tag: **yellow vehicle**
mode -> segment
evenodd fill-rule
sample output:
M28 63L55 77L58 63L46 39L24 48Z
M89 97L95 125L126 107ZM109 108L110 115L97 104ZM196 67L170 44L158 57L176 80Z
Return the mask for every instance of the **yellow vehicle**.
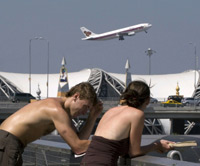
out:
M181 107L185 106L181 103L175 100L170 99L172 100L168 100L165 102L161 102L162 106L167 107Z

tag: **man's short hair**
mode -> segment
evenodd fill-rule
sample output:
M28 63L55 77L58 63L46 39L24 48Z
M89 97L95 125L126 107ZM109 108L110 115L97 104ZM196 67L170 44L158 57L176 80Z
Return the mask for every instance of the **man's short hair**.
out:
M93 103L94 106L97 102L97 96L95 91L92 85L88 82L83 82L81 83L80 83L71 88L66 94L66 97L70 97L74 95L75 93L79 93L80 94L80 98L81 100L85 99L88 100Z

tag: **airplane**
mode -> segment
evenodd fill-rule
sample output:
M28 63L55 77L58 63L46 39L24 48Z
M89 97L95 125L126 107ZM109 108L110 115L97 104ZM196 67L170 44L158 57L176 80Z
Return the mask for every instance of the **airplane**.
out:
M124 40L124 36L132 36L139 32L145 31L147 34L147 29L149 29L152 25L148 23L141 23L143 24L139 24L123 28L107 32L99 34L94 33L88 29L84 27L82 27L80 28L82 32L85 36L86 37L81 39L83 40L107 40L115 38L118 38L120 40Z

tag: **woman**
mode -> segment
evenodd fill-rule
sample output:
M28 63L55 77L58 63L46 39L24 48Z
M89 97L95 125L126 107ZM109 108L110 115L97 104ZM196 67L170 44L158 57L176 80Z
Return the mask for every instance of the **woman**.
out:
M128 154L130 157L134 157L142 155L155 150L162 152L167 151L171 149L169 145L170 141L165 140L161 140L153 143L146 146L140 146L141 142L141 138L144 124L144 110L149 103L150 97L150 90L149 86L145 83L141 81L132 81L123 93L120 98L120 106L112 108L106 112L100 121L93 137L90 145L81 163L82 165L89 166L101 166L99 165L117 166L117 163L119 156L123 156Z

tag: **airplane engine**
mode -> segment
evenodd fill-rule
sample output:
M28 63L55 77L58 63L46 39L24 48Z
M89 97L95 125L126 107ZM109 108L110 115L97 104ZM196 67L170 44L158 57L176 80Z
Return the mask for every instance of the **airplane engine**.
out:
M128 33L128 36L132 36L135 35L135 32L132 32Z

